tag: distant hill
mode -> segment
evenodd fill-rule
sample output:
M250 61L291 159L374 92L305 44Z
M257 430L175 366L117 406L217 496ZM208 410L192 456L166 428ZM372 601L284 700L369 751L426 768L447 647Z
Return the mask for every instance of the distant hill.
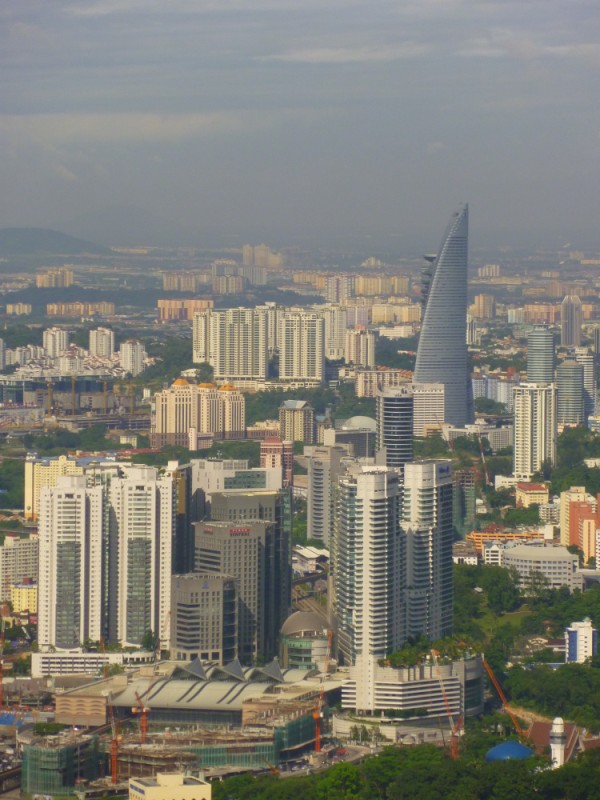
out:
M52 254L61 255L72 255L85 253L99 255L104 255L112 253L109 248L67 235L58 231L41 228L23 228L12 227L8 228L0 228L0 256L17 255Z

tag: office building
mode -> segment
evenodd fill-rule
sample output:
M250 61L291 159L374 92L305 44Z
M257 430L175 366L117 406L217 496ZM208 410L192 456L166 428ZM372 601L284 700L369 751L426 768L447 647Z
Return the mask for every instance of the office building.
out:
M539 383L548 384L554 382L555 359L555 349L554 334L548 327L536 326L529 333L527 339L527 382L532 383Z
M324 380L325 372L325 342L326 320L320 312L299 311L282 312L279 319L279 379L283 381L307 381L311 383L318 384ZM328 314L327 318L332 324L333 315Z
M408 384L402 388L379 391L376 398L377 442L377 451L381 451L386 466L401 469L413 456L413 394L412 385Z
M598 649L598 630L594 627L589 617L581 621L573 622L565 631L566 663L584 663L590 660L593 656L597 655Z
M171 636L170 651L172 659L187 661L199 660L226 664L237 658L238 634L238 601L236 580L230 576L212 573L193 573L172 576L171 617Z
M571 359L562 362L558 367L556 373L557 401L557 424L571 426L584 424L584 369L582 365Z
M340 446L313 446L305 448L305 455L308 461L307 500L307 538L320 541L328 547L334 522L337 481L344 471L343 460L349 456L347 448Z
M114 333L111 329L105 328L90 329L89 336L89 349L90 355L105 358L112 358L115 348L115 340Z
M336 427L323 429L323 445L328 446L340 445L348 447L351 454L356 458L373 457L375 454L377 438L377 430L376 420L369 417L356 416L349 419L336 421Z
M345 345L345 353L344 357L347 364L353 364L360 367L371 368L375 366L375 335L363 327L358 327L351 330L346 330Z
M566 295L562 302L560 309L561 339L561 345L579 347L581 344L581 328L583 319L583 315L581 299L576 295Z
M424 283L425 307L415 366L414 382L423 384L442 383L445 390L444 417L441 421L463 426L472 421L473 410L471 388L467 365L466 327L467 298L468 208L466 204L460 211L454 214L444 235L437 255L430 263L430 284Z
M195 363L209 362L214 370L214 377L217 382L231 382L243 385L266 381L268 370L268 357L267 316L264 309L233 308L219 311L209 310L194 315L193 330L193 359Z
M281 405L279 411L280 433L282 439L292 441L298 441L310 444L315 441L315 431L314 410L308 401L300 400L286 400Z
M288 614L291 601L291 498L289 491L248 490L217 492L212 494L211 521L196 523L196 554L195 571L228 574L237 580L239 602L238 623L238 655L243 664L277 655L279 631Z
M284 440L274 437L269 437L260 442L260 466L263 468L274 469L281 471L283 487L291 485L293 481L293 464L294 458L293 441L289 440Z
M65 352L69 346L69 330L54 327L44 330L43 335L43 347L47 354L51 358L57 358Z
M593 349L596 356L600 355L600 325L596 325L593 329Z
M453 523L452 514L453 487L451 461L424 461L404 465L404 494L401 525L405 536L406 584L406 636L413 637L423 636L431 641L450 635L452 631L453 587L452 566Z
M7 534L2 545L0 545L0 602L11 602L11 587L21 584L28 578L37 581L39 566L39 540L37 535L33 534L26 538L22 538L12 534Z
M130 777L129 782L128 800L163 800L167 797L171 800L212 800L212 788L209 782L182 772L160 771L151 777Z
M576 348L574 353L575 359L583 368L583 388L584 410L584 420L587 424L589 417L595 414L596 399L595 359L594 355L588 348Z
M161 476L156 468L140 466L128 468L123 477L112 479L108 488L108 500L110 504L109 525L109 545L110 557L108 591L111 602L109 612L109 639L125 645L140 645L146 633L152 630L159 639L161 648L168 649L170 641L170 620L172 552L175 533L174 494L173 478L167 474Z
M413 436L418 437L425 437L434 431L441 430L445 416L445 388L443 384L421 384L412 382L413 400Z
M540 384L526 383L514 388L514 453L513 457L514 477L520 481L529 481L533 474L541 470L545 462L552 466L556 460L557 420L556 401L556 388L554 384Z
M339 485L334 537L332 547L333 611L337 620L339 654L345 666L354 664L358 656L384 658L390 652L401 647L406 638L406 625L404 599L406 588L403 572L405 561L404 538L400 527L401 507L400 476L396 471L383 466L357 466L339 480Z
M64 476L59 478L55 487L42 487L40 494L39 546L39 594L38 639L40 649L70 649L78 647L86 640L98 641L104 632L104 588L106 563L103 530L103 500L101 487L87 488L85 476Z
M262 466L250 469L248 460L242 459L227 459L210 458L208 459L194 459L190 461L191 476L192 512L195 519L202 519L210 517L211 498L214 493L230 490L248 490L263 489L271 491L282 489L282 469L270 466Z
M127 340L121 344L119 352L119 359L122 369L133 377L135 377L143 372L145 367L145 360L147 356L143 343L138 340Z
M502 566L506 568L515 568L519 575L519 587L526 595L540 575L545 576L547 588L556 589L564 586L571 588L573 584L573 577L578 568L579 558L577 554L571 554L565 546L545 546L541 544L520 544L505 547L502 553Z

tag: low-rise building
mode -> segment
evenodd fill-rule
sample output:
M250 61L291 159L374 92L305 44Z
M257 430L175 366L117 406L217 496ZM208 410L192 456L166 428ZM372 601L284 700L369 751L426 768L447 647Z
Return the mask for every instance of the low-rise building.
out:
M522 590L527 593L536 577L541 576L546 579L549 588L556 589L565 586L572 588L574 577L579 565L579 559L577 555L572 553L564 546L543 546L532 544L517 544L504 550L502 556L502 566L515 569L519 574L519 583Z
M515 490L515 499L517 507L529 508L532 505L538 505L547 504L549 499L549 488L547 484L526 482L517 482Z
M129 779L129 800L170 800L211 800L212 794L212 788L210 784L199 778L181 773L157 773L155 777L133 778Z

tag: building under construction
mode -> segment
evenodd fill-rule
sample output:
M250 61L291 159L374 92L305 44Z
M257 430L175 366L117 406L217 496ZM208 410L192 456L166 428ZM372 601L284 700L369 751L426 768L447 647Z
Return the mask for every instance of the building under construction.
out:
M72 796L82 783L97 779L104 771L105 757L101 749L98 736L70 731L50 736L37 736L30 730L19 734L18 743L22 748L23 753L21 783L22 797L28 799L37 796Z

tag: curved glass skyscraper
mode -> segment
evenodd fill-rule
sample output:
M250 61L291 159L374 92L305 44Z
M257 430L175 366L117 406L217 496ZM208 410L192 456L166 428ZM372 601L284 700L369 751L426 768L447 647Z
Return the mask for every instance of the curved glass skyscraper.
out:
M417 354L414 382L420 384L443 384L445 393L444 421L461 427L473 420L472 395L468 370L466 338L468 222L468 206L466 205L453 215L441 243L437 256L431 266L431 281L428 289Z

